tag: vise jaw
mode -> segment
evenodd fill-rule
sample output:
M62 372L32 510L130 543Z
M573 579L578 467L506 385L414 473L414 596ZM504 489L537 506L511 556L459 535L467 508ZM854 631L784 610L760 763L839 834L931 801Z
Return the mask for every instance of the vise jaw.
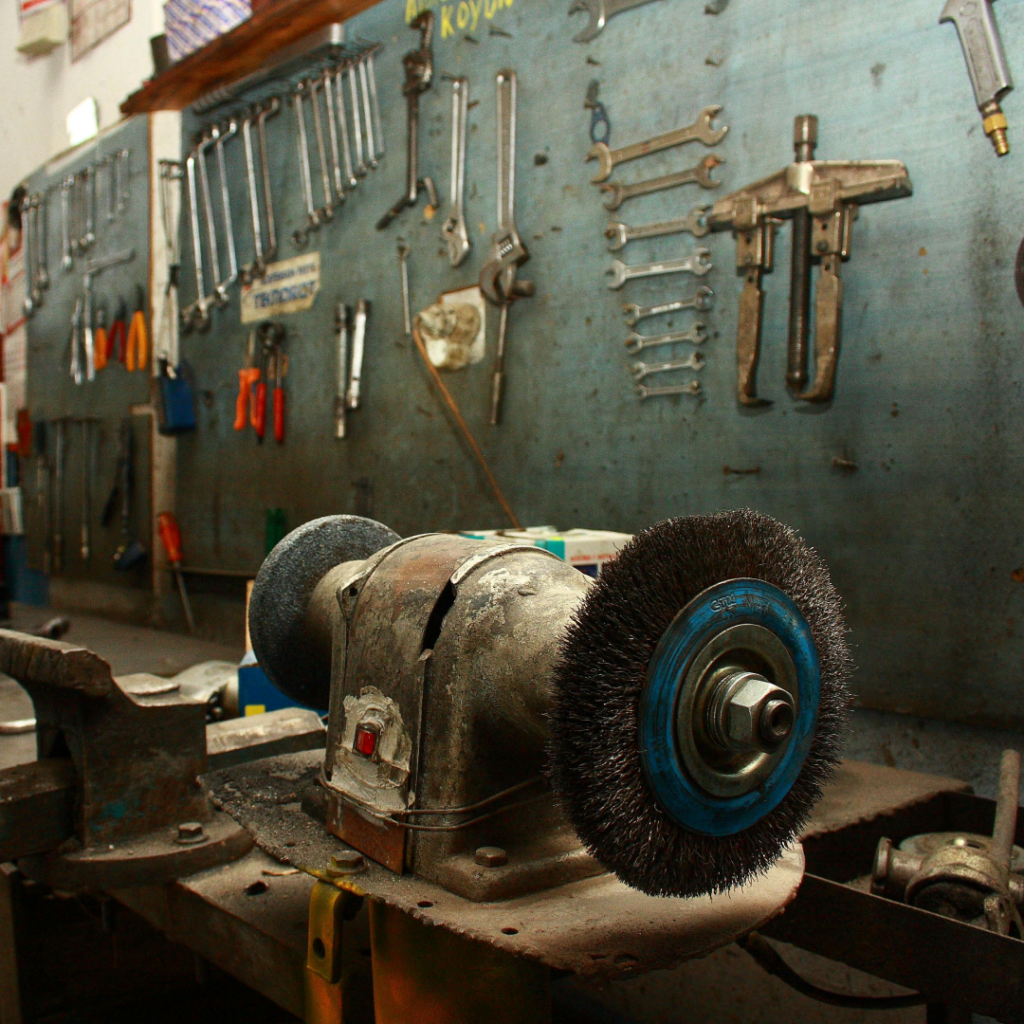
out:
M858 161L817 161L810 159L816 144L817 119L808 114L796 119L796 162L717 201L706 217L711 231L731 230L737 241L737 269L746 277L739 308L737 348L738 374L737 398L744 407L770 404L756 395L756 374L760 351L763 311L762 277L773 269L774 233L783 220L793 220L793 243L788 382L796 399L821 404L833 397L840 342L843 287L840 275L841 263L850 257L851 230L860 206L911 196L912 187L906 166L898 160ZM809 331L810 269L812 261L822 266L816 301L815 377L807 389L806 357Z

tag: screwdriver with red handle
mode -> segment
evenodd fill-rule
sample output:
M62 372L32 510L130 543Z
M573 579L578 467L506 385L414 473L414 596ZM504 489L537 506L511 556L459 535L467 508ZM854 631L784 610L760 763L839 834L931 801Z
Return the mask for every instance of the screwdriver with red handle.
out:
M180 528L174 515L169 512L163 512L158 515L158 532L172 570L175 574L189 631L192 635L196 633L195 621L185 586L182 568L182 549Z
M284 355L279 341L275 349L275 385L273 397L274 425L275 440L279 444L283 444L285 439L285 392L283 387L284 369Z

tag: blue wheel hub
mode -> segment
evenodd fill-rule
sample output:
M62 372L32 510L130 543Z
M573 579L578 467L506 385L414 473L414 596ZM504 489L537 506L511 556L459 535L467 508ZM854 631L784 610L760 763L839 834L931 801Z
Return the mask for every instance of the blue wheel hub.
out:
M810 628L794 602L780 589L757 579L737 579L718 584L698 595L679 613L662 636L649 665L641 698L639 732L641 757L646 777L662 807L677 824L692 832L713 836L731 835L750 827L778 806L796 781L812 744L819 706L820 664Z

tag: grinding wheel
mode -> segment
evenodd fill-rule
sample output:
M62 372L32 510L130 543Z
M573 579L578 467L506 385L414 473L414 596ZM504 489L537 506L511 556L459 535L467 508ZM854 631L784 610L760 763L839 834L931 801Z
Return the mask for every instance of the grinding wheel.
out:
M257 661L272 683L295 701L321 711L328 709L330 684L330 656L309 640L307 629L309 603L314 591L326 573L342 563L365 559L402 539L393 530L373 520L351 516L334 516L311 521L286 536L267 557L255 581L249 607L249 631Z

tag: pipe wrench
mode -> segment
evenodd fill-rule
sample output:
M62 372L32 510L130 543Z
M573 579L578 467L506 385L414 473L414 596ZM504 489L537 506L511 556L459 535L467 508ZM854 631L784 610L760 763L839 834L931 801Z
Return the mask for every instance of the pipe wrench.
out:
M999 102L1013 87L1012 81L990 0L947 0L940 17L940 24L952 22L957 28L978 108L981 113L985 133L989 137L998 156L1008 155L1010 148L1007 135L1007 122Z
M401 198L377 223L377 230L383 230L407 208L415 206L421 192L425 190L428 194L429 204L436 209L440 205L432 178L419 176L418 138L419 134L419 96L431 88L434 71L431 46L434 27L434 13L425 10L410 23L410 27L421 32L420 47L407 53L403 59L406 77L403 89L407 104L407 191Z

